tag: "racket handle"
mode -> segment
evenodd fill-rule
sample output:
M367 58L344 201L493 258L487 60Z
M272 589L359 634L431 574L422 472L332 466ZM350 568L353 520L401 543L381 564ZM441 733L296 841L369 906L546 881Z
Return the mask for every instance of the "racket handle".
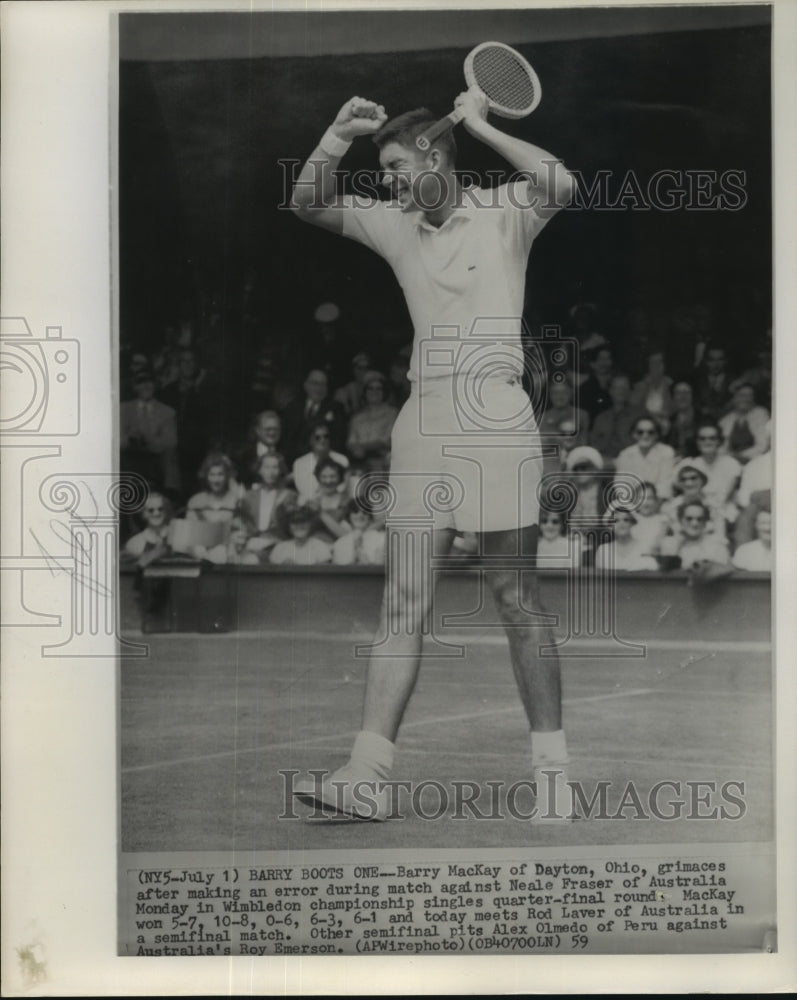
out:
M455 109L448 115L433 125L415 140L417 148L424 152L428 151L431 145L438 137L458 123L464 118L464 112L459 109Z

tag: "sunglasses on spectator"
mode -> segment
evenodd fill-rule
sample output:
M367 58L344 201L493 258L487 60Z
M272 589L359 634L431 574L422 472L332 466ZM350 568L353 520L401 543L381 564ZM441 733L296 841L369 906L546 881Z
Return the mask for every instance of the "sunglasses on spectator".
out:
M556 524L558 525L562 523L560 518L556 517L548 517L546 518L542 518L541 521L542 524Z
M698 441L718 441L719 439L717 435L713 434L700 434L696 437Z
M638 428L635 432L635 436L641 437L642 436L655 436L656 432L655 428Z
M578 463L573 466L573 471L590 471L594 470L595 466L590 463Z

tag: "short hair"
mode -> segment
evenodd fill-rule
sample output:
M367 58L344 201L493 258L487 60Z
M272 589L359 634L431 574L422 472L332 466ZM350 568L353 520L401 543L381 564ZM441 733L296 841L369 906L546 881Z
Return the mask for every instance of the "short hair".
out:
M320 481L320 476L324 469L329 468L333 468L337 473L341 482L342 482L345 477L345 467L330 457L321 459L316 465L314 472L315 477Z
M373 141L380 150L390 142L395 142L407 148L416 149L416 139L439 120L428 108L419 108L404 113L386 122L373 136ZM432 147L438 149L449 163L455 163L457 151L452 129L450 127L436 139Z
M236 476L236 470L231 460L227 455L221 452L210 452L205 457L198 472L198 478L202 484L206 483L209 470L215 466L223 466L228 482Z
M632 510L625 506L611 506L604 514L602 520L607 521L614 518L614 514L621 513L629 517L632 524L637 524L637 518Z
M632 433L636 432L640 423L645 422L653 424L656 436L661 438L661 427L657 418L649 413L643 413L635 419L632 425Z
M722 443L724 439L724 435L722 429L716 421L710 419L706 419L697 422L695 429L695 436L697 438L702 430L707 429L714 431L718 436L719 442Z
M688 508L699 507L703 513L703 520L707 523L710 519L711 515L708 507L703 502L696 500L689 500L681 505L678 509L677 516L679 521L683 521L685 517L685 513Z

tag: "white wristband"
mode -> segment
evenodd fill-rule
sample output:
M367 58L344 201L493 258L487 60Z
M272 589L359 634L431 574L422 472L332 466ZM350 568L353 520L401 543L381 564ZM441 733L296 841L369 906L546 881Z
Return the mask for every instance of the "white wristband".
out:
M346 153L352 142L343 140L334 133L329 127L322 137L318 145L328 156L341 157Z

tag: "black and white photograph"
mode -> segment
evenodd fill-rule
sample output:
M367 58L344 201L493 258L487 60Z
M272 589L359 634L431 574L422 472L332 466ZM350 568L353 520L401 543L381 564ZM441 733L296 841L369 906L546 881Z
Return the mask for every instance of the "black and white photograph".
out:
M65 756L41 821L21 790L10 797L37 828L82 771L58 704L68 706L76 741L100 718L107 738L84 750L109 816L95 829L109 909L102 931L104 957L143 971L142 991L187 992L178 969L236 969L221 992L376 992L452 991L467 967L481 992L576 991L595 956L614 956L629 985L603 972L591 989L634 989L674 954L682 968L656 990L715 989L708 957L754 964L723 987L787 988L793 967L793 857L783 858L790 764L781 744L793 700L783 553L788 547L788 308L791 280L781 252L795 202L782 199L788 94L775 72L795 25L780 20L784 4L312 6L87 5L53 49L107 64L107 91L64 87L67 125L94 114L99 131L57 164L53 192L32 216L56 234L42 269L59 275L36 307L25 302L25 269L44 244L11 215L2 309L4 510L3 584L6 706L24 682L49 693L35 724ZM9 994L121 993L133 983L79 975L31 905L19 907L3 948L14 968ZM22 182L7 155L31 106L4 106L6 206ZM96 234L85 266L57 252L82 225ZM30 148L59 147L58 113L49 110ZM88 682L103 668L101 705L91 706L65 676ZM30 42L42 22L27 9L5 34ZM423 964L400 985L372 957ZM82 792L64 814L77 831L90 813ZM57 107L58 63L42 106ZM541 957L568 964L540 978ZM8 744L25 748L15 716Z

